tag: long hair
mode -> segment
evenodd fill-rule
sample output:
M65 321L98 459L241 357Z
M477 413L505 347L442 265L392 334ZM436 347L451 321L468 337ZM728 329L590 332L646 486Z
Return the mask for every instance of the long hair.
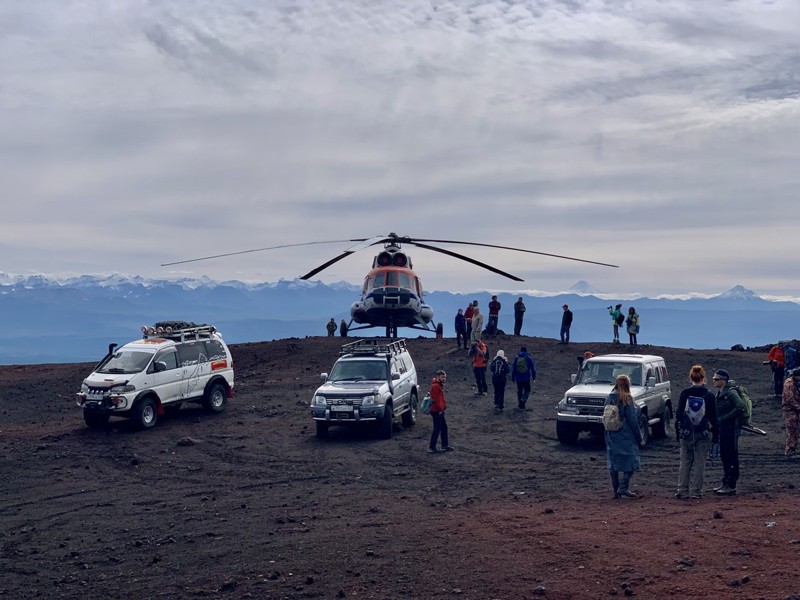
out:
M694 384L699 385L706 381L706 373L704 369L701 365L693 365L689 373L689 378Z
M618 400L625 406L629 405L632 401L630 378L626 375L619 375L616 379L614 389L617 395Z

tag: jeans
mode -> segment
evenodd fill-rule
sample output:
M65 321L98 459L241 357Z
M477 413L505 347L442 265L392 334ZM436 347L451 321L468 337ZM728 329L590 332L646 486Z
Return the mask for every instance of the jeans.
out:
M496 408L500 409L504 409L504 396L507 380L505 377L501 378L492 377L492 383L494 390L494 403Z
M774 392L775 396L782 396L784 381L785 368L782 366L777 366L773 368L774 386Z
M520 315L519 316L515 316L514 333L515 336L519 336L521 334L521 330L523 322L523 317L524 316Z
M680 462L677 494L699 496L702 492L704 477L705 462L709 452L710 440L708 436L693 433L687 437L680 439Z
M562 344L563 343L569 343L569 337L570 327L568 326L564 326L562 325L560 332L560 336Z
M473 370L477 387L477 393L488 393L488 387L486 381L486 366L482 367L473 367Z
M739 476L738 438L740 433L738 425L729 423L720 423L719 430L720 456L723 468L723 485L735 489Z
M434 450L436 447L437 441L441 433L441 440L442 448L448 447L449 445L447 424L445 418L445 411L440 412L430 412L433 422L433 428L430 441L429 448Z
M517 386L518 408L524 409L527 401L530 395L531 389L531 380L526 380L524 381L517 381Z
M494 315L489 315L488 320L487 329L487 333L491 334L495 334L497 332L498 322L498 316Z
M456 331L457 343L457 347L461 348L463 342L463 348L467 350L467 344L468 336L465 331Z

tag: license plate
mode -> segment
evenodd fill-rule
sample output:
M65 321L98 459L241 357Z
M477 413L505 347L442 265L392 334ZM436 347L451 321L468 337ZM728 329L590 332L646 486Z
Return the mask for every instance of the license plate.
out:
M352 406L346 405L332 405L331 407L331 411L334 412L352 412L353 408Z
M99 401L103 399L103 395L101 394L86 394L86 399L92 401Z

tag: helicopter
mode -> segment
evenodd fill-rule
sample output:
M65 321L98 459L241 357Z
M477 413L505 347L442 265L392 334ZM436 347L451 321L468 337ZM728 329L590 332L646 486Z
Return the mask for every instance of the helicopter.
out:
M386 338L396 338L398 327L435 331L432 307L425 302L422 284L413 267L410 256L402 250L402 245L410 245L447 255L470 263L520 283L523 279L465 255L429 244L457 244L501 249L540 255L610 267L618 268L618 265L578 258L506 246L466 241L416 238L391 233L370 238L308 242L267 247L165 263L160 266L169 266L269 250L318 244L358 242L338 255L301 276L300 280L307 280L339 261L361 250L377 245L383 245L383 249L374 257L371 270L366 274L359 299L351 305L348 331L380 327L385 327Z

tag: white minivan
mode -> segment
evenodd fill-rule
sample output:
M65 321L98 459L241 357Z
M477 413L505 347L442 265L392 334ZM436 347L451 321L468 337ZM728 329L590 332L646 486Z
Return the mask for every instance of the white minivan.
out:
M105 427L111 416L129 417L140 428L145 429L155 426L158 416L169 410L177 410L183 402L201 402L209 412L222 412L233 393L234 379L233 362L229 349L213 326L202 325L175 329L169 326L143 327L143 338L116 348L115 344L110 344L108 353L83 382L76 402L83 410L84 420L89 427L98 428Z
M651 429L654 437L665 437L672 417L671 387L668 371L663 357L652 355L624 354L611 354L592 357L583 362L579 373L571 375L572 386L557 405L556 433L559 441L565 444L574 444L583 430L601 434L603 430L602 415L605 401L612 389L617 376L625 374L631 379L631 390L639 415L639 425L644 445L648 440Z

